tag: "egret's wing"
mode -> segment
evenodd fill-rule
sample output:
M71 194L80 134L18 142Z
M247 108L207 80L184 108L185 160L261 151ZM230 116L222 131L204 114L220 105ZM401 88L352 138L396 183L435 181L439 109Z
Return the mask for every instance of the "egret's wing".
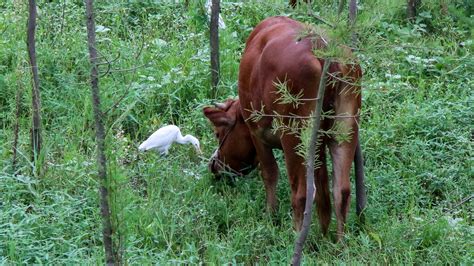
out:
M179 129L175 126L169 125L171 126L166 126L161 128L148 137L148 139L139 146L142 147L146 150L152 149L156 149L161 152L164 148L165 149L170 146L175 139L176 139L177 133Z
M146 150L153 149L158 149L168 144L166 137L166 135L165 135L160 132L155 132L142 144L143 146Z

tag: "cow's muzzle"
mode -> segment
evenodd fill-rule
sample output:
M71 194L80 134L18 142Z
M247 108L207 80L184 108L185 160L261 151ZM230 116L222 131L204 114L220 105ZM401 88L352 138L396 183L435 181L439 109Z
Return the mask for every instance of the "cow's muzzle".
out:
M215 150L215 151L211 157L208 166L210 171L216 176L217 176L220 170L219 163L218 154L218 150Z
M235 170L230 167L221 160L217 157L219 157L218 150L216 150L211 157L208 165L209 169L218 180L224 176L243 176L243 173Z

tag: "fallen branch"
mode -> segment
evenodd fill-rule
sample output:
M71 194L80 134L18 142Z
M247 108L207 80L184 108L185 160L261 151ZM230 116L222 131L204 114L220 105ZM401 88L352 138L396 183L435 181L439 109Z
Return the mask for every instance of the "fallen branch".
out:
M311 16L327 25L333 28L335 28L335 25L331 23L325 19L320 16L317 15L313 13L307 13Z
M452 212L453 211L458 207L469 201L474 198L474 194L470 194L472 195L466 197L463 199L458 203L451 208L446 211L448 213Z
M120 72L135 71L137 69L151 65L151 62L150 62L140 65L130 68L126 69L113 69L109 71L111 72Z

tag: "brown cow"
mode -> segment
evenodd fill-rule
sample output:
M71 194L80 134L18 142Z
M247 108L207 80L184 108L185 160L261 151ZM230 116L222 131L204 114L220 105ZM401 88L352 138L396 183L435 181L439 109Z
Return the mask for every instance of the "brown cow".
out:
M300 138L293 134L271 133L273 116L264 116L258 121L249 118L254 110L263 110L264 114L294 115L302 117L309 117L314 108L324 60L316 58L313 53L313 49L321 48L327 40L317 36L300 37L305 25L286 17L272 17L263 21L256 27L248 38L239 71L239 99L227 101L214 107L207 107L203 110L206 117L213 123L219 146L209 164L210 170L217 176L225 172L231 172L237 174L245 174L260 163L266 193L267 209L273 212L277 207L276 188L278 177L278 166L271 149L278 148L283 150L291 189L291 200L294 213L294 223L297 231L301 229L306 197L305 159L296 154L296 147L300 142ZM350 203L350 170L358 142L358 116L361 106L360 87L356 85L362 74L360 67L356 64L346 65L336 62L331 64L329 70L332 74L329 78L323 105L323 111L334 111L335 117L321 120L321 130L329 130L336 121L352 131L351 139L341 142L328 135L323 136L319 150L319 159L323 164L315 171L316 201L318 214L323 233L327 233L331 215L331 209L325 151L328 146L333 160L333 195L337 220L338 240L343 236L344 226ZM287 81L287 90L294 95L301 93L306 102L298 107L278 102L279 96L275 87L276 81ZM287 124L289 119L282 119Z

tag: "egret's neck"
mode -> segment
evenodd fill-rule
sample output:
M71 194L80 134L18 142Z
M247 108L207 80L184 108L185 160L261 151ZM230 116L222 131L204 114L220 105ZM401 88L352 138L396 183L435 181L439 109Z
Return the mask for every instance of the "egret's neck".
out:
M182 132L178 132L178 133L177 137L176 142L182 144L186 144L190 142L191 140L190 135L187 135L183 137L181 133Z

